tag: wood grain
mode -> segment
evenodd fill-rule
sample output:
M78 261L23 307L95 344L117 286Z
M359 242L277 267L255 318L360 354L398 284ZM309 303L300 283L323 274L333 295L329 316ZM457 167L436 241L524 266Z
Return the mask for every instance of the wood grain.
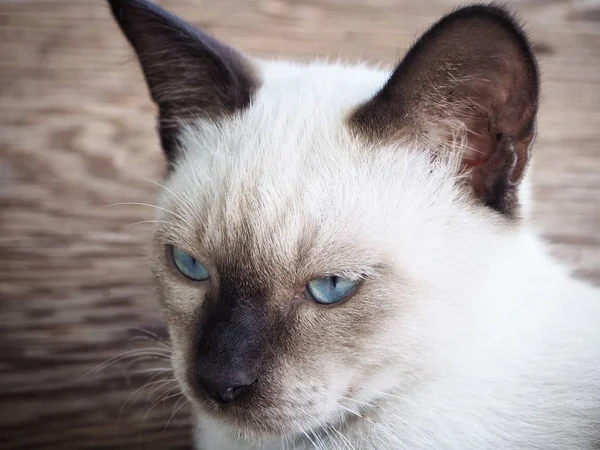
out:
M143 178L161 179L163 162L154 131L154 111L131 51L111 20L103 0L0 1L0 440L2 448L75 449L189 448L190 425L187 407L182 407L164 430L178 400L175 396L156 406L143 420L151 405L170 385L155 384L136 394L118 415L129 396L156 374L154 381L171 376L167 373L140 371L169 366L165 356L150 355L151 347L164 354L161 344L132 337L148 335L137 327L164 336L156 298L151 286L144 248L148 231L143 224L126 228L127 224L150 219L151 206L103 206L120 202L153 203L158 187ZM535 216L542 231L554 244L558 255L591 280L600 281L600 6L597 1L522 0L510 2L527 24L540 59L544 82L535 165ZM246 52L264 56L287 55L303 59L315 56L394 62L430 22L459 3L454 1L392 0L253 0L167 0L160 2ZM93 367L128 350L140 350L144 360L125 359L84 376Z

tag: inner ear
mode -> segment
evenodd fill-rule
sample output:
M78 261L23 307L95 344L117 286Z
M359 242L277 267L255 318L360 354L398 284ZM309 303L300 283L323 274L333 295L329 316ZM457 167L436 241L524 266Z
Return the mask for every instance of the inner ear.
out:
M383 88L370 100L355 111L350 120L351 125L361 133L377 140L408 139L419 142L436 152L460 150L463 157L463 167L468 173L472 191L484 204L510 216L514 216L518 208L516 189L529 160L529 148L534 139L539 87L537 65L524 31L504 9L491 6L471 6L456 11L444 17L424 34L406 55Z

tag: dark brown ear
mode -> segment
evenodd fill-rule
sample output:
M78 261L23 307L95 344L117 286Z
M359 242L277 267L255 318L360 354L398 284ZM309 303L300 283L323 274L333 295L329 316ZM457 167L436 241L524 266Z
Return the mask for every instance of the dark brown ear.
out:
M534 139L539 87L537 64L524 32L508 13L500 8L486 5L465 7L447 15L425 33L407 54L384 87L370 101L358 108L350 120L351 126L373 139L415 139L437 151L444 151L449 143L463 142L459 147L463 152L464 168L468 171L471 188L484 204L510 216L515 216L517 209L516 189L529 159L529 148Z
M177 127L181 120L197 117L216 117L234 112L247 106L257 83L249 62L238 52L156 5L148 0L108 0L114 17L137 54L146 78L152 98L159 108L160 114L159 126L163 147L168 160L172 163L175 157Z

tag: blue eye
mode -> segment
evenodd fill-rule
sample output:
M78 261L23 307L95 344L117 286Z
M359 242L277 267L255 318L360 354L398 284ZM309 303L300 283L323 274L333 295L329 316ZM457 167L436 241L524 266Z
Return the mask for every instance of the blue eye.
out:
M341 301L353 293L359 283L359 282L336 276L331 276L329 277L319 278L311 281L307 284L306 289L311 298L321 304L333 304Z
M209 279L209 274L206 268L199 263L194 257L180 249L173 246L171 249L173 261L178 270L185 276L195 281L203 281Z

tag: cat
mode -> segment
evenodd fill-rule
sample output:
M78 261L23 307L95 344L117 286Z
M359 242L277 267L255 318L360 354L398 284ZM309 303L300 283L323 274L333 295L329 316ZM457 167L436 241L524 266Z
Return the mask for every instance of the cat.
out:
M600 290L572 277L567 269L554 260L530 223L529 165L538 109L539 75L536 60L522 27L505 8L489 4L470 5L448 13L423 34L392 72L361 65L317 62L306 64L250 58L147 0L108 0L115 19L137 54L159 116L158 129L168 167L152 247L152 266L173 345L173 370L182 389L193 405L197 430L195 446L204 450L267 449L373 450L402 449L600 449Z

